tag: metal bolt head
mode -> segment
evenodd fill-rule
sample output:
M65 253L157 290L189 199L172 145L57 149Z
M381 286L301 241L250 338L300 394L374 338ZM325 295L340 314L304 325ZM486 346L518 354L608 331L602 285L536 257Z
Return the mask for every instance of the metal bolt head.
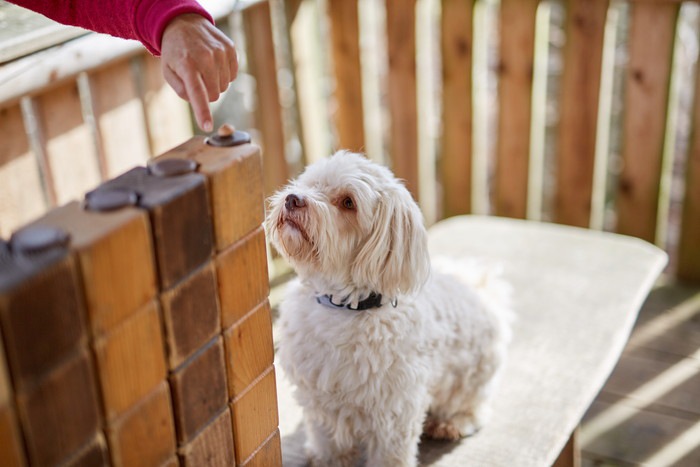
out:
M162 159L154 162L154 161L149 162L148 169L150 174L159 177L172 177L196 172L198 165L196 161L185 159L176 159Z
M10 240L11 247L14 251L25 254L31 254L40 253L55 248L62 248L67 247L70 242L70 237L68 233L59 228L46 226L31 226L23 229L14 233Z
M98 189L87 194L85 198L85 208L91 211L106 212L115 210L130 206L135 206L138 201L138 195L133 191L118 189Z

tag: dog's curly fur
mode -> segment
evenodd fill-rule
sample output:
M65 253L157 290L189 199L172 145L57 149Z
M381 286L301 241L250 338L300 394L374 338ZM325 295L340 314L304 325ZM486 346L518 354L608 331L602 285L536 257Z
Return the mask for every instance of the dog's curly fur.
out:
M427 237L420 210L405 187L385 168L355 153L340 152L308 167L301 176L271 198L266 226L274 247L290 261L299 276L290 285L280 309L280 332L279 363L296 387L295 397L303 408L307 438L307 452L312 465L355 465L357 455L363 452L369 466L415 466L420 436L451 440L475 433L487 419L487 402L505 354L509 334L507 294L499 279L464 280L432 269L427 250ZM373 292L382 295L382 306L364 311L330 308L317 302L317 296L329 295L354 307ZM451 270L464 277L464 268L452 263Z

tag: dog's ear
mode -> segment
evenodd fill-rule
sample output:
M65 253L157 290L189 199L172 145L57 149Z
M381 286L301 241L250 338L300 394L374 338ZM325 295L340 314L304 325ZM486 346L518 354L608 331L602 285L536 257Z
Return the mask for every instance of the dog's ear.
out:
M370 236L362 246L353 264L351 273L356 285L366 285L374 291L393 299L400 293L411 293L420 289L427 279L430 268L430 263L427 248L427 235L420 210L406 189L400 186L387 196L381 196L374 215L373 230Z

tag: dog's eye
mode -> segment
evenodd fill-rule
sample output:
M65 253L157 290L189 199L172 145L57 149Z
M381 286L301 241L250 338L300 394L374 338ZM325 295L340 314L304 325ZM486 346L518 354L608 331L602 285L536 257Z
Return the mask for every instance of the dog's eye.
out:
M342 206L346 209L350 210L354 210L355 208L355 204L352 198L350 197L345 197L342 202Z

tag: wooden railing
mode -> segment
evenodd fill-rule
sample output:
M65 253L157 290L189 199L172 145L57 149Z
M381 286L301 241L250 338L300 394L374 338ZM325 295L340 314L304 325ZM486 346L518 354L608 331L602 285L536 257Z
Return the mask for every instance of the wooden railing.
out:
M232 33L240 53L242 74L232 88L255 96L255 112L246 125L263 148L266 190L269 194L308 163L341 147L356 150L391 166L421 203L428 222L462 213L491 214L555 222L633 235L663 246L672 256L671 272L686 280L700 281L700 138L700 101L694 97L700 82L679 68L694 68L694 59L679 64L681 28L696 38L698 25L679 20L698 13L698 3L666 0L554 0L290 0L269 2L211 2L228 5L218 24ZM0 149L0 192L10 192L0 200L0 235L49 206L61 202L135 163L188 137L187 114L171 110L180 104L164 85L155 60L136 48L101 63L87 49L71 59L82 66L63 72L67 59L41 59L44 81L8 96L6 80L0 87L0 139L11 142ZM73 44L98 40L96 35L70 42L51 56L71 56ZM27 197L29 185L43 186L44 197ZM27 73L20 73L14 82L28 84ZM16 135L26 132L32 137L22 142ZM11 64L2 66L0 73L6 77ZM678 121L691 121L684 131Z

